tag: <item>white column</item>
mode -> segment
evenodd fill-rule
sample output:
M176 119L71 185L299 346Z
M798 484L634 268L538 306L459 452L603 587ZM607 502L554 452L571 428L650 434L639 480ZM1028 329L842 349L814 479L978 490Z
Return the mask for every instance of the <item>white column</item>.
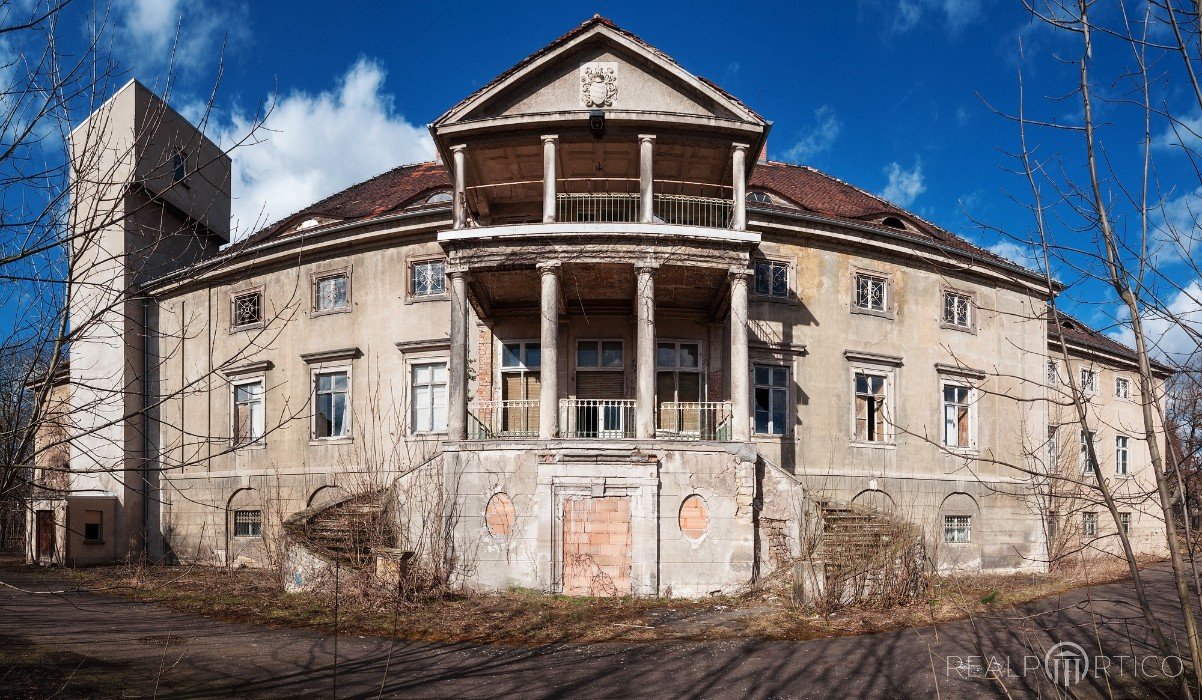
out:
M732 153L732 182L733 210L732 229L742 231L746 229L746 155L749 145L734 143Z
M640 221L644 223L650 223L654 222L653 175L653 151L655 135L639 135L640 208Z
M556 218L556 199L557 135L543 135L543 222L548 223L554 222Z
M453 194L454 198L453 215L453 229L461 229L466 227L467 219L466 190L466 145L457 145L452 147L453 165Z
M654 309L654 276L655 268L651 266L640 266L635 269L637 273L636 294L637 322L636 379L636 437L640 439L654 439L656 426L655 405L655 385L656 353Z
M751 274L749 270L736 268L730 271L730 361L729 365L733 428L732 437L735 442L749 442L751 421L749 380L750 370L748 342L748 279Z
M467 345L468 341L467 322L466 272L457 270L449 273L450 281L451 322L450 335L450 354L448 372L448 439L453 440L464 440L467 436Z
M550 262L537 265L541 275L541 356L539 410L539 439L554 439L558 435L559 404L557 347L558 341L559 285L560 262Z

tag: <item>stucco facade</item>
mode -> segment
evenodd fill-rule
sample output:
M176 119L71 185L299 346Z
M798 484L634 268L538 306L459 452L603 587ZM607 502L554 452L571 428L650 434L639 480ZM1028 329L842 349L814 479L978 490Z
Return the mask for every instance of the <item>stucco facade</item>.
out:
M861 507L922 525L935 566L976 570L1043 569L1049 562L1048 516L1059 509L1042 476L1049 426L1064 418L1049 408L1047 281L883 200L808 168L759 159L771 125L741 102L602 18L592 19L498 77L431 124L441 162L400 167L310 207L218 252L223 228L215 226L193 257L136 284L144 327L121 329L119 350L72 349L72 379L86 358L133 358L113 374L112 391L140 405L109 427L142 436L117 451L77 439L70 460L143 465L152 508L115 494L113 520L122 524L113 558L143 546L153 556L188 562L264 565L286 561L285 521L300 511L360 494L379 494L412 548L430 521L444 522L451 576L468 586L650 595L698 595L737 588L805 553L807 535L826 507ZM1156 552L1164 530L1147 499L1132 505L1139 547ZM1099 396L1099 417L1137 437L1134 413ZM1145 448L1134 438L1127 489L1151 484ZM1093 353L1105 379L1131 357ZM228 215L228 198L195 219ZM120 544L132 532L145 533L146 545ZM945 536L951 515L964 531ZM284 576L298 586L306 574L299 570ZM114 274L95 265L86 274Z

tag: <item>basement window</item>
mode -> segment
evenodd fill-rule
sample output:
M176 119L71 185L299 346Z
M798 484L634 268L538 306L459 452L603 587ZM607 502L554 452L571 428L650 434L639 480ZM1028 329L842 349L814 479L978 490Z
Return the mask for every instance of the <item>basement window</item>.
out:
M236 510L234 513L234 537L257 537L261 536L261 510Z
M971 542L971 516L965 515L947 515L944 519L944 528L945 542L951 544L965 544Z

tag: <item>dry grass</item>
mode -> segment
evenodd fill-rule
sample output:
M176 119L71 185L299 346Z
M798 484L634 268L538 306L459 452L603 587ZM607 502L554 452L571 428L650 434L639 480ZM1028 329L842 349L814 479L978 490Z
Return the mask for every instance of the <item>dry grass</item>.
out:
M690 600L627 597L603 599L574 598L518 589L496 594L456 594L417 603L369 605L346 597L340 601L340 633L391 636L415 641L538 644L557 642L650 641L669 639L722 639L748 637L782 640L799 640L876 632L941 623L990 612L1052 596L1077 588L1126 578L1128 574L1122 561L1111 560L1059 570L1052 574L984 574L935 577L931 595L921 602L882 611L851 607L826 617L790 605L787 597L771 590L758 590L744 595ZM68 574L86 589L160 603L173 609L240 622L334 630L333 600L327 593L283 593L271 573L260 570L229 570L213 567L112 567L77 569Z

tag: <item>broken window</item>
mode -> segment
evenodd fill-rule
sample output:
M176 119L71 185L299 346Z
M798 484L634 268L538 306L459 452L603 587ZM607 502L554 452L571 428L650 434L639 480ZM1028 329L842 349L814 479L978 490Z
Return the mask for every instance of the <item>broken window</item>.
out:
M349 308L349 278L345 272L316 278L314 289L314 310L319 312L337 310Z
M85 542L103 542L103 512L99 510L86 510L84 513L84 522L83 533Z
M973 396L973 391L971 387L947 384L943 388L944 420L943 443L947 446L961 448L971 447Z
M887 376L858 372L855 375L855 439L864 442L886 442L887 404Z
M754 370L754 425L756 434L784 435L787 423L788 389L788 370L782 366L755 365Z
M264 435L264 407L263 384L262 380L234 384L234 407L232 441L235 446L249 445L261 441Z

